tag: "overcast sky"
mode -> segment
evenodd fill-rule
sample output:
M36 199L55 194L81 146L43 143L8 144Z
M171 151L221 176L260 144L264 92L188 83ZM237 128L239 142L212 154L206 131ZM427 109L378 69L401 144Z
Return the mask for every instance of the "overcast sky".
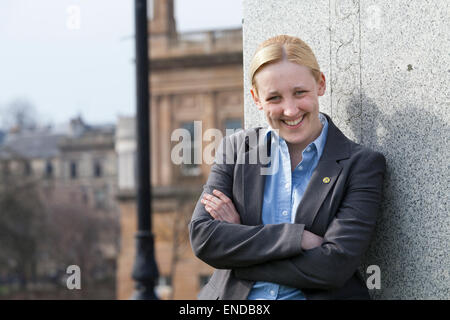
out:
M114 123L119 115L133 115L135 110L134 55L134 42L130 36L134 34L134 0L0 0L0 121L6 106L17 97L27 99L36 107L40 122L47 123L65 123L69 118L79 114L89 123ZM178 32L212 29L239 27L242 19L241 0L175 0L175 15Z

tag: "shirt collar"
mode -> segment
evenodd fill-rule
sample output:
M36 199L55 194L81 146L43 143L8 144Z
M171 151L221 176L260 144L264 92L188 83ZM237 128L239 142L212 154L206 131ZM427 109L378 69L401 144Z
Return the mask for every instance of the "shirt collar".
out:
M321 113L319 113L319 118L323 126L321 133L318 138L313 141L312 143L316 146L318 153L318 157L320 158L322 154L325 147L327 137L328 127L328 121L325 116Z

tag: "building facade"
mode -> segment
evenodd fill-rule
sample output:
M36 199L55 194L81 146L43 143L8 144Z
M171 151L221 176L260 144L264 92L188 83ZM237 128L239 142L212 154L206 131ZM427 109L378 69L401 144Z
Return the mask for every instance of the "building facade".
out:
M151 120L151 167L153 232L155 236L155 248L160 277L157 290L160 297L166 299L195 299L200 289L214 270L195 257L189 245L187 225L210 170L210 163L202 158L194 163L177 164L173 159L173 149L180 141L176 130L182 128L192 139L190 150L192 156L201 155L208 144L217 145L220 141L210 140L205 133L210 128L220 129L224 135L226 129L237 129L243 127L242 29L217 30L183 33L176 33L173 0L157 0L149 3L152 16L149 22ZM136 211L134 182L129 178L135 175L135 159L132 150L136 150L133 137L134 123L132 119L120 118L118 124L116 145L119 164L119 191L118 195L121 217L121 244L117 277L118 299L127 299L132 296L134 283L131 276L135 253ZM198 138L194 144L194 135Z
M114 144L115 126L87 126L80 117L71 120L70 124L67 129L62 132L56 133L49 129L45 129L34 131L22 131L9 133L0 147L1 176L23 177L27 179L37 181L41 186L77 190L82 196L81 200L97 211L106 211L113 215L117 215L115 199L117 180L117 168Z
M36 272L38 277L47 277L52 274L56 274L60 277L64 276L67 266L74 263L78 265L93 266L84 270L86 279L95 277L109 280L107 290L115 291L115 282L112 277L115 273L119 241L118 207L116 203L117 185L117 162L114 144L115 130L114 125L92 126L85 124L80 117L72 120L64 130L43 129L28 131L20 130L8 133L0 147L0 196L7 197L15 192L20 200L29 188L35 190L39 200L27 199L27 204L36 203L33 215L45 217L46 229L53 233L53 228L59 229L52 237L52 252L64 252L61 255L39 251L40 257L37 261ZM88 248L77 247L76 239L86 236L87 231L91 232L92 238ZM64 243L54 242L61 234L66 234L65 240L73 235L75 240ZM69 225L63 220L92 224L89 226ZM95 296L95 292L98 288L86 291L86 296ZM9 214L16 212L18 208L11 209L3 202L4 208L10 210ZM110 292L105 295L114 297L116 293ZM88 252L96 252L93 256L88 256ZM96 261L84 261L90 259L94 256Z

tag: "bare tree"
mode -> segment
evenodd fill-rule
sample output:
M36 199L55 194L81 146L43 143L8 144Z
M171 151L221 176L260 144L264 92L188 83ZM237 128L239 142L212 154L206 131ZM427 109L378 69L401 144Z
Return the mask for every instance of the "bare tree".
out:
M78 188L64 188L60 186L52 187L52 192L48 192L42 185L42 181L30 178L21 177L16 175L1 179L0 184L0 274L19 277L20 281L20 291L17 296L22 299L30 299L43 298L30 285L38 284L38 279L48 279L56 273L53 293L46 293L48 298L98 298L100 293L101 297L114 297L114 283L98 286L98 278L104 279L105 274L110 278L114 276L114 269L110 266L110 262L102 252L102 246L105 242L101 237L104 230L115 226L113 219L108 220L83 203L82 194ZM70 265L78 265L82 271L82 290L78 292L70 292L65 286L66 268Z
M46 201L46 205L51 221L50 230L52 246L52 260L59 266L65 268L70 265L74 264L80 267L82 274L82 298L88 298L95 295L96 285L96 281L106 273L113 273L109 275L114 277L114 270L111 270L107 260L102 250L102 245L106 242L102 237L105 230L115 226L113 219L107 219L98 213L82 201L83 194L79 190L79 188L60 188L53 195L51 200Z
M43 206L36 183L33 181L6 179L2 179L0 187L0 266L3 270L7 269L20 277L22 290L26 290L29 283L35 281L37 274L37 268L39 257L39 253L46 240L46 226L48 222L46 213Z
M8 104L2 111L2 122L1 124L3 129L8 130L14 129L19 130L32 130L36 128L38 123L37 118L37 114L36 109L32 103L28 100L24 98L17 98Z

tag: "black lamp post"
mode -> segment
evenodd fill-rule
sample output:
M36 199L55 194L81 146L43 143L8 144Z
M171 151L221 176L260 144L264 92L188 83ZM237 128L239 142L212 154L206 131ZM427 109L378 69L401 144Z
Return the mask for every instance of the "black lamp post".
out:
M132 299L139 300L152 300L157 299L154 289L157 280L159 276L154 254L154 238L152 233L151 212L150 142L150 103L148 39L147 8L147 0L135 0L135 32L136 66L137 110L136 114L137 132L137 164L138 168L137 181L137 208L138 220L136 238L136 256L132 276L136 283L134 293Z

